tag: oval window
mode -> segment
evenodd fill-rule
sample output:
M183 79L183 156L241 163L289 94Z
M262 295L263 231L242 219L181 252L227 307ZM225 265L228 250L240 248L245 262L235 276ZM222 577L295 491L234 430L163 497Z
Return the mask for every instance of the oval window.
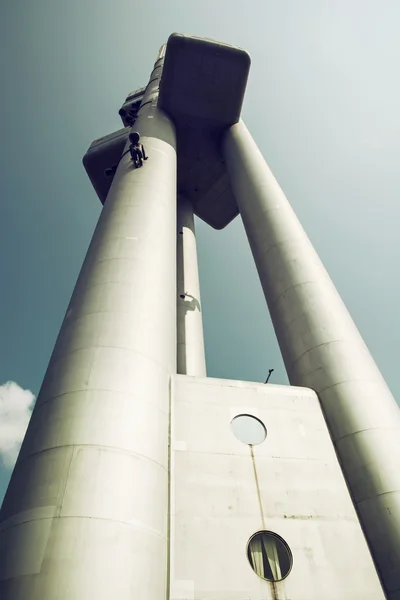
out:
M281 537L276 534L269 531L260 531L251 537L248 543L247 553L250 564L255 573L260 577L266 580L276 582L284 579L290 572L293 563L292 554L288 545Z

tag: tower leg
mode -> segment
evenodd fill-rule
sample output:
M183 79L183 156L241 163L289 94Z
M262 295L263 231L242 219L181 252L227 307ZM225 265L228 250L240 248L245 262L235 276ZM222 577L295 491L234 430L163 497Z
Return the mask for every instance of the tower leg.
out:
M150 105L150 112L136 122L149 157L142 169L134 169L127 154L120 163L94 235L58 338L2 508L0 526L0 600L102 600L163 599L166 593L168 478L169 390L170 375L176 371L176 157L174 128L166 116Z
M345 306L287 200L244 124L240 122L227 132L222 146L231 181L253 254L291 384L313 388L318 394L343 471L379 573L389 598L399 600L400 593L400 411Z
M206 368L202 317L196 243L193 209L191 203L183 198L179 198L178 205L177 261L178 269L178 296L177 317L178 321L177 360L177 372L181 374L202 377L206 377Z

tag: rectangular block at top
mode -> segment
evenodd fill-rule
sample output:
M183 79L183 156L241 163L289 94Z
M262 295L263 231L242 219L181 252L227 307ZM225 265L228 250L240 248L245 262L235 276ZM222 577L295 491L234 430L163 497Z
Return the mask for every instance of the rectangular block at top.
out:
M159 106L175 119L185 115L215 121L218 127L228 126L235 123L239 120L250 67L250 57L247 52L239 48L204 38L174 33L169 38L167 45L162 79L160 86Z

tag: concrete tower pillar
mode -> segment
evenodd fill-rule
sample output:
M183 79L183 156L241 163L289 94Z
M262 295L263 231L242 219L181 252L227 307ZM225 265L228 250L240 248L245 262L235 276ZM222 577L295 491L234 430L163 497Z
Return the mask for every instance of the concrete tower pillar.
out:
M389 598L400 599L400 411L345 306L292 209L243 122L239 122L228 130L223 143L223 151L231 181L253 254L291 384L313 388L318 394L343 471L378 570Z
M158 62L146 92L135 128L139 132L149 158L140 169L134 169L129 154L121 160L96 229L59 335L1 511L0 538L0 600L107 600L111 598L151 600L165 598L167 582L169 387L171 374L176 372L176 166L175 131L170 121L157 107L158 78L162 65Z
M202 377L206 377L206 368L199 279L196 242L193 209L190 201L180 197L178 203L177 263L178 273L178 295L177 318L178 322L177 337L177 370L179 374Z

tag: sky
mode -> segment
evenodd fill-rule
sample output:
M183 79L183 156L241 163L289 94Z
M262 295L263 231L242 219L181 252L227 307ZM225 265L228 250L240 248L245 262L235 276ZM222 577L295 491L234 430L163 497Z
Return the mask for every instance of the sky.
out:
M92 141L121 127L118 111L130 90L146 85L160 45L175 31L212 38L245 48L251 54L252 64L242 116L313 242L396 398L400 398L400 384L398 378L400 247L398 225L400 218L400 99L398 30L400 7L398 0L180 0L135 2L126 0L16 0L2 3L0 23L0 136L0 172L2 185L0 207L0 503L51 354L51 352L101 208L80 161ZM221 232L196 221L208 376L262 382L273 367L272 383L288 383L242 223L238 218Z

